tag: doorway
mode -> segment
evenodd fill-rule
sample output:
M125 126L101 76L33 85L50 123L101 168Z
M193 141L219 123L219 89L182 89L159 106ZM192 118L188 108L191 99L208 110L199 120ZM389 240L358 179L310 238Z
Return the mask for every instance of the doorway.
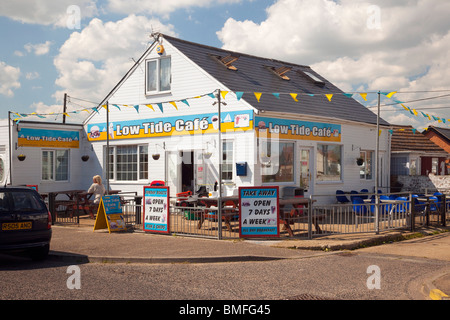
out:
M194 171L194 150L189 150L187 151L168 151L166 158L166 183L170 188L170 196L175 197L177 193L189 191L195 192L196 182Z
M313 153L312 148L308 147L299 146L298 150L299 158L299 187L304 189L304 197L308 197L313 194L313 187L312 174L311 174L314 170L312 158Z

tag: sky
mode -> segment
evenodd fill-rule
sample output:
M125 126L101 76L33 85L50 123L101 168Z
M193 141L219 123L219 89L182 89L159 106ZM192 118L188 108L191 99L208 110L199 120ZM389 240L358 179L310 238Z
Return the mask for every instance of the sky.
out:
M95 107L117 83L152 42L151 32L160 32L186 40L240 52L309 66L344 91L355 93L354 97L372 111L377 112L377 92L397 92L390 98L382 95L381 117L393 124L410 125L420 130L431 125L450 128L450 7L450 1L434 0L373 0L369 1L347 0L79 0L1 0L0 5L0 119L6 119L9 111L27 114L61 112L65 92L70 97L67 104L68 111ZM368 93L366 102L358 93Z

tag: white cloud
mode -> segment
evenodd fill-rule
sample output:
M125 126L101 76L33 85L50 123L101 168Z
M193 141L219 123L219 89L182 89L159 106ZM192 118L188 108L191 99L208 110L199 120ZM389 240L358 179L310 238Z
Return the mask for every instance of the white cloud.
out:
M51 41L46 41L45 43L35 44L33 44L29 43L24 46L25 50L29 53L32 52L36 55L44 55L48 53L50 49L50 47L52 43Z
M391 1L385 0L363 1L343 0L339 1L323 0L312 1L302 0L279 0L267 9L267 18L262 22L228 20L217 34L224 48L308 65L345 91L358 89L367 90L390 90L413 91L450 89L450 78L443 76L450 73L450 25L447 18L450 13L450 2L437 0L411 0ZM398 100L406 101L424 97L424 93L397 96ZM435 110L434 113L446 113L450 119L449 110ZM388 120L401 121L400 117L391 116ZM443 101L428 101L427 106L431 103L443 103Z
M89 18L95 16L98 12L95 0L60 0L56 1L52 0L39 0L35 1L25 0L16 0L12 1L0 1L0 15L25 23L48 25L53 25L62 27L66 27L68 19L72 18L72 14L67 12L67 8L73 5L80 7L80 19Z
M100 102L125 74L134 63L131 58L138 59L152 41L149 37L152 28L157 27L161 32L174 35L173 26L162 24L157 20L139 16L131 15L117 22L103 22L95 17L82 31L72 33L68 40L60 47L59 54L55 57L54 62L59 75L55 83L62 88L53 95L57 99L61 99L65 93L75 97Z
M20 68L18 68L8 65L2 61L0 61L0 94L9 97L13 97L14 95L13 89L19 89L21 85L19 81L18 81L21 73Z

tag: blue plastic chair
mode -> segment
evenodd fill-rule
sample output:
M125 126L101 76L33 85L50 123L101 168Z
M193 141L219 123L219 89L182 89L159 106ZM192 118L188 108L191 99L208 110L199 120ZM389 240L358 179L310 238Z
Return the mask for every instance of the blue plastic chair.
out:
M344 192L341 190L337 190L336 193L336 198L339 203L348 203L350 202L348 198L346 197Z
M405 202L405 204L397 204L397 213L409 213L409 208L410 206L409 201L407 197L399 197L395 200Z
M421 201L416 199L416 203L415 210L420 213L424 213L425 211L426 205ZM418 198L419 196L415 194L411 195L412 198Z
M360 192L360 197L364 199L368 199L368 193L369 193L368 189L362 189Z
M358 192L354 190L353 190L349 193L351 193L351 196L350 197L353 202L354 197L355 198L361 198Z
M367 214L367 208L362 198L358 197L354 197L352 200L353 207L353 211L358 215L363 215Z

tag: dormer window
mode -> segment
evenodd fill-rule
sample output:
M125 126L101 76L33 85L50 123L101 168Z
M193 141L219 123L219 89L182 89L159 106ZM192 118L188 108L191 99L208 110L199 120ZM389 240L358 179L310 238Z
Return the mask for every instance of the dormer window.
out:
M287 67L283 66L281 67L276 68L274 67L266 67L282 79L288 81L291 79L285 74L292 70L292 68L291 67Z
M238 69L234 66L232 64L239 59L239 56L234 56L230 54L231 55L224 56L224 57L213 55L212 55L213 57L227 68L230 70L237 71Z
M146 71L146 82L145 91L146 95L168 92L171 90L171 57L163 57L161 58L153 59L145 61Z

